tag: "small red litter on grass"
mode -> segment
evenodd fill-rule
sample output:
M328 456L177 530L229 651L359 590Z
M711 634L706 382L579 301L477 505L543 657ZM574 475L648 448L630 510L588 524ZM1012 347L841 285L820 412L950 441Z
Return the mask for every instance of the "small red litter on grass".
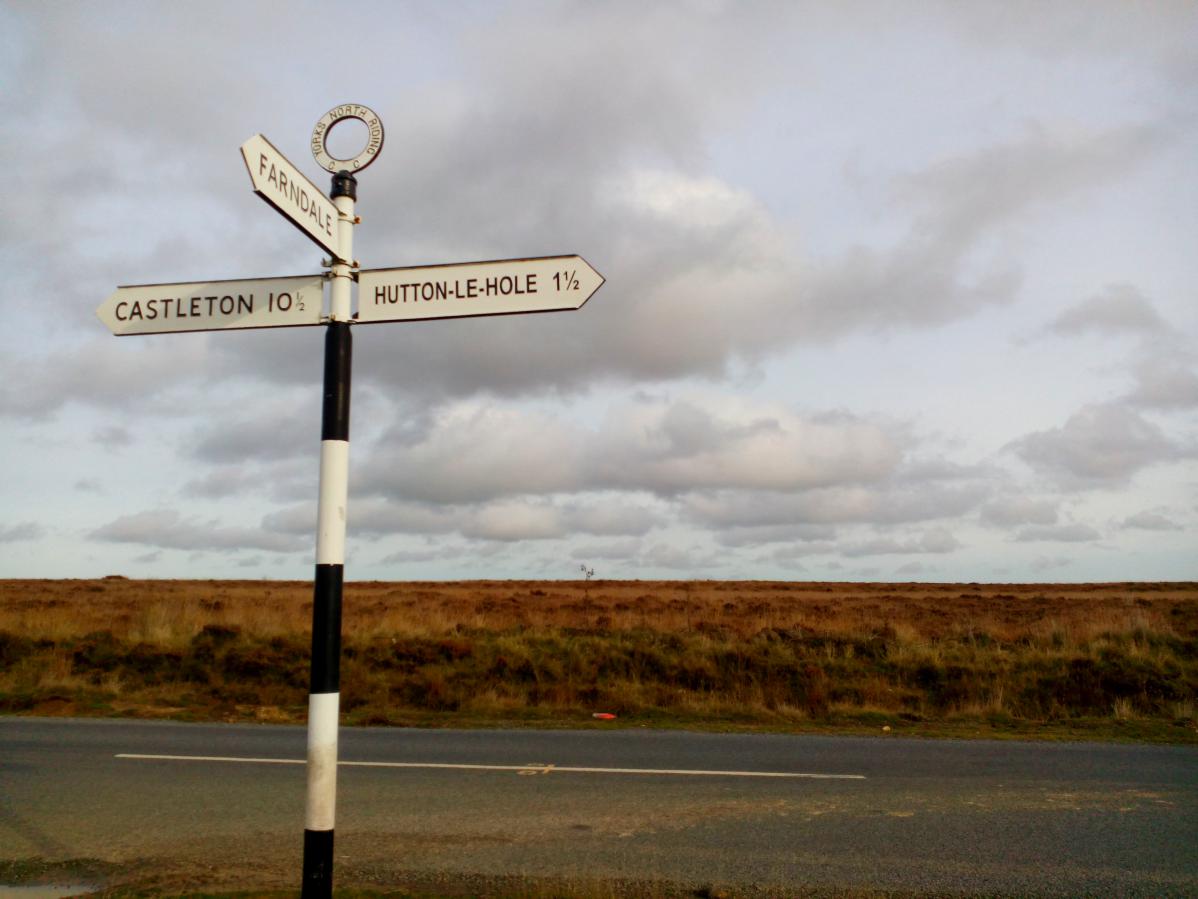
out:
M617 717L614 713L600 712L596 712L592 714L592 718L603 720L612 720Z

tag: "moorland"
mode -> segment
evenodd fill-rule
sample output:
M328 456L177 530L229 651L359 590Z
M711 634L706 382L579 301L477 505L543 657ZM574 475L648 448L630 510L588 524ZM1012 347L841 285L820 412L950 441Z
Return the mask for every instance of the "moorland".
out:
M493 726L664 726L967 736L1072 737L1198 742L1198 583L954 584L583 580L557 581L356 582L345 585L341 673L343 722L352 725ZM0 580L0 713L165 717L187 720L302 722L306 716L312 588L306 581L134 580L113 576L92 580ZM617 716L605 725L591 717L598 712Z

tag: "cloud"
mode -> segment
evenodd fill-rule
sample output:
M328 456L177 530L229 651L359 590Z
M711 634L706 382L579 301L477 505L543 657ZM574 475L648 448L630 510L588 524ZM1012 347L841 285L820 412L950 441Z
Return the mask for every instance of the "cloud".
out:
M1058 569L1072 565L1074 561L1072 558L1061 556L1038 556L1032 560L1029 566L1032 571L1037 573L1041 573Z
M664 517L652 507L629 494L608 494L610 495L581 497L564 505L565 523L570 533L581 533L600 536L644 535L665 522Z
M637 564L646 567L661 568L685 571L714 569L722 567L724 563L720 557L696 546L685 547L666 543L654 543L644 548L635 560Z
M905 537L881 536L863 540L850 541L824 540L818 539L807 542L791 542L772 550L766 558L778 564L790 564L804 557L837 555L843 558L860 558L885 555L906 555L949 554L962 547L961 542L946 528L930 528L917 535Z
M460 528L460 517L454 510L421 503L372 499L356 503L352 497L347 514L354 531L370 536L380 536L393 533L414 534L433 534L450 533ZM316 518L315 503L291 508L288 514L288 530L304 533L314 533ZM278 516L268 516L268 523L278 527Z
M419 563L455 558L461 553L461 547L449 547L442 545L435 545L426 549L400 550L390 553L381 559L379 564L396 564Z
M1005 221L1031 207L1043 207L1122 175L1148 157L1162 137L1158 128L1147 125L1126 125L1099 130L1050 130L1040 126L1030 127L1021 137L985 147L971 154L947 158L907 177L898 184L898 196L925 207L918 230L955 244L970 240L995 223Z
M1167 410L1198 406L1198 376L1190 364L1193 354L1186 336L1158 313L1155 306L1132 284L1109 285L1104 292L1064 311L1048 325L1047 332L1065 336L1096 334L1113 336L1128 335L1139 338L1138 347L1132 352L1130 365L1136 385L1123 399L1135 407Z
M641 504L624 498L591 498L586 500L557 502L547 499L503 499L460 510L456 516L458 531L467 538L502 541L556 539L582 534L605 536L645 535L661 521L659 516Z
M0 544L40 539L45 533L45 529L37 523L27 521L7 526L0 526Z
M580 488L579 472L586 434L558 419L537 412L482 404L460 403L440 411L430 432L414 443L407 434L395 441L386 433L367 451L356 479L357 489L366 494L393 494L412 500L446 503L467 503L511 494L552 492Z
M696 523L719 528L748 528L795 525L829 525L855 523L897 524L957 517L977 507L989 491L985 485L973 483L960 484L929 482L915 485L890 481L868 486L849 485L810 489L797 492L719 491L699 491L681 498L681 508L687 518Z
M882 428L851 416L801 417L781 407L751 407L729 397L709 397L699 402L687 401L642 403L612 411L594 444L593 468L602 484L666 494L699 489L740 488L778 490L819 487L839 483L878 480L892 471L901 459L901 448L895 437Z
M169 337L158 341L98 339L59 349L51 362L30 355L20 356L11 352L0 354L0 371L39 371L38 378L0 378L0 414L32 418L46 418L70 401L109 408L119 407L126 414L145 410L166 411L176 415L184 410L170 407L168 399L171 394L205 371L206 359L202 341L186 338L180 343ZM107 434L119 440L119 425Z
M277 502L293 502L298 499L314 495L318 488L317 442L309 443L307 454L302 454L283 440L268 440L268 448L277 450L277 456L247 454L250 459L244 463L218 464L205 472L202 460L196 460L190 448L183 451L192 458L180 464L180 471L196 472L195 476L184 482L181 487L182 496L210 499L233 499L254 495L261 495Z
M585 562L598 560L603 561L625 561L635 559L643 549L643 545L639 540L629 539L625 540L598 542L587 542L573 549L570 554L572 559Z
M761 559L764 562L771 563L796 572L804 572L808 570L799 560L808 554L791 546L781 546L774 549ZM840 568L839 563L832 562L824 566L830 568Z
M133 441L133 436L127 428L119 425L108 425L97 429L93 434L93 441L110 449L122 448L130 445Z
M812 308L803 309L806 333L827 336L862 330L883 331L903 327L934 325L965 317L987 306L1011 301L1021 281L1020 272L1004 259L978 254L986 236L1020 215L1109 181L1144 160L1153 148L1154 130L1146 127L1125 127L1087 134L1065 134L1033 129L1018 139L940 160L895 182L895 200L917 210L909 236L885 252L857 247L839 260L815 272Z
M355 244L378 265L581 251L609 278L597 300L576 314L355 329L360 348L355 381L396 400L429 404L480 393L505 396L574 392L600 382L722 376L802 344L821 344L843 336L937 326L1013 299L1021 279L1018 265L987 248L994 233L1030 210L1103 184L1136 166L1160 140L1150 128L1124 127L1080 133L1034 129L979 149L950 152L897 178L892 205L907 227L889 244L807 255L795 226L772 211L768 203L710 165L711 148L762 98L777 90L777 72L768 50L784 51L810 13L773 7L752 14L718 5L684 13L607 8L509 9L462 30L460 76L382 92L382 98L421 124L421 140L387 145L392 164L372 170L360 204L369 222ZM197 214L156 217L154 227L130 229L153 239L145 264L125 254L124 266L151 278L195 254L196 241L226 265L229 247L254 248L254 268L290 258L276 246L295 239L262 208L258 225L241 224L252 201L236 166L209 175L186 125L201 113L193 104L219 105L208 91L181 112L167 91L183 74L145 80L135 73L158 72L164 52L152 36L177 31L212 38L221 74L210 90L252 81L255 61L242 59L209 18L169 11L151 21L125 12L122 27L80 47L96 17L32 12L24 14L53 78L53 96L75 109L62 142L147 145L143 155L173 159L155 178ZM35 416L71 400L103 405L165 399L180 385L218 390L236 379L291 384L317 379L312 330L299 334L159 339L161 360L129 357L131 344L84 350L88 365L68 363L29 396L0 393L0 408ZM96 210L143 214L121 199L135 193L125 181L81 162L70 183L103 183L87 196ZM419 55L424 19L401 32L382 26L365 41ZM295 35L312 11L280 24L259 11L238 9L241 29ZM227 222L212 248L190 232L196 219ZM266 125L223 110L224 128L247 134ZM43 195L78 197L46 175ZM175 272L174 279L246 272ZM286 121L297 98L270 112ZM753 53L729 54L729 41L743 42ZM397 246L418 258L380 258ZM137 88L137 113L119 99ZM571 46L569 67L560 67L562 45ZM66 203L53 221L72 224ZM201 455L220 451L218 442L196 448ZM446 202L444 184L453 184L457 201ZM136 120L139 140L123 139ZM547 80L538 59L559 74Z
M1182 457L1183 453L1158 427L1133 410L1117 404L1097 404L1086 406L1070 417L1063 426L1033 433L1012 443L1011 448L1032 467L1067 486L1094 486L1125 483L1141 468Z
M353 533L368 537L376 537L394 534L410 534L419 535L451 533L459 527L460 516L456 510L419 503L373 499L356 499L351 496L347 516L348 526ZM310 501L290 505L263 517L263 527L275 533L310 537L315 534L317 515L316 502Z
M111 488L158 512L112 520L97 539L157 540L146 547L271 543L311 550L322 333L317 329L113 340L102 336L91 310L117 284L311 271L320 255L250 192L235 146L260 130L308 169L304 126L345 87L368 82L393 138L361 185L356 253L370 267L580 251L609 279L593 303L575 314L357 328L350 526L394 562L432 561L428 553L494 552L514 569L588 548L642 561L655 546L686 547L663 559L878 552L945 552L984 524L990 541L1063 525L1050 486L1120 488L1146 467L1188 454L1182 413L1198 406L1198 376L1178 323L1185 323L1186 223L1195 57L1184 3L1143 16L1112 3L1093 10L982 10L940 3L913 12L869 6L550 4L377 10L342 65L319 75L298 47L327 14L317 3L292 4L283 19L265 7L221 2L204 10L114 3L102 10L29 3L0 10L0 108L39 137L37 154L11 142L3 150L39 218L0 220L10 332L30 337L0 353L0 415L60 422L17 422L33 478L17 467L11 522L36 517L25 484L43 484L47 509L84 498L68 486L89 473L76 452L103 443L139 446L136 478ZM1036 473L970 469L915 455L940 444L993 446L1021 434L1016 417L955 415L941 385L975 375L950 344L996 359L1005 336L1081 271L1102 289L1040 329L1060 337L1122 335L1138 347L1127 359L1125 395L1010 445ZM815 414L798 402L862 409L872 395L939 434L932 439L877 415ZM1104 496L1113 537L1156 514L1131 490ZM996 382L1034 421L1053 397L1023 391L1027 378L985 379L975 405ZM1081 341L1051 342L1082 396L1090 374ZM175 490L221 513L157 509ZM236 509L267 500L274 510L256 531ZM206 65L170 66L181 33ZM270 81L298 86L284 96L256 98L243 87ZM246 53L246 36L267 33L274 47ZM743 398L789 390L793 405ZM917 364L895 366L879 335ZM943 354L916 333L943 329ZM1151 301L1129 279L1160 291Z
M1021 529L1015 534L1014 539L1019 542L1090 542L1100 539L1100 533L1092 527L1081 523L1069 523L1054 525L1034 525Z
M807 553L836 551L837 525L948 520L975 509L988 496L987 471L927 455L905 460L911 439L899 425L882 426L843 413L802 415L778 404L749 403L712 392L673 399L642 394L614 404L594 424L502 403L457 402L432 414L427 426L396 438L385 430L355 469L349 521L354 532L366 535L453 533L472 541L552 540L582 535L642 537L678 518L709 531L717 544L728 548L803 541ZM282 533L310 534L315 515L310 502L267 515L264 526ZM932 532L920 542L888 545L886 551L946 552L957 547L953 540L934 541Z
M1049 331L1059 335L1070 336L1088 333L1113 334L1159 334L1171 331L1170 327L1151 304L1134 286L1127 284L1109 285L1104 292L1066 310L1056 317L1048 326Z
M508 137L485 137L493 122L466 117L423 137L434 171L463 152L471 158L451 179L473 202L460 208L429 191L436 177L394 187L405 198L403 222L385 211L372 223L380 246L410 246L421 239L405 222L444 222L438 233L459 235L458 259L545 253L547 235L558 252L581 251L608 280L598 296L579 313L417 323L401 326L357 328L357 382L390 397L432 404L481 393L506 397L576 392L597 383L725 376L738 364L753 365L803 343L823 343L850 335L927 328L955 321L1014 298L1022 277L1017 267L990 248L992 234L1034 209L1105 183L1147 158L1158 136L1148 128L1126 128L1078 135L1031 131L1018 139L949 157L899 179L894 205L909 218L907 232L887 247L856 246L818 259L802 254L797 235L758 199L724 178L676 167L553 157L538 169L503 153ZM222 341L212 346L224 371L289 382L300 376L303 356L291 341L253 347ZM570 181L569 224L553 185L555 173ZM574 96L560 103L573 117L588 107L586 98ZM652 141L635 126L629 141ZM538 93L559 91L563 85L542 85ZM455 129L469 127L472 137L466 142ZM392 351L397 339L406 340L403 354ZM536 192L525 189L531 179L542 185ZM473 159L480 147L487 147L486 159Z
M1198 406L1198 374L1178 359L1147 352L1133 367L1137 386L1125 397L1129 403L1141 407L1159 409L1183 409Z
M534 539L552 539L565 534L560 511L549 504L512 501L502 501L485 506L463 525L464 536L476 539L509 541Z
M289 535L262 528L258 529L221 526L215 523L186 519L174 510L163 509L140 512L120 517L92 531L89 536L93 539L109 542L139 544L161 548L197 551L220 551L254 549L276 552L294 552L305 548L306 542Z
M995 499L985 504L980 511L980 518L984 523L1000 527L1009 527L1022 524L1053 525L1058 519L1057 502L1049 500L1038 500L1025 496L1009 496Z
M1021 54L1036 54L1051 59L1088 60L1096 58L1139 61L1151 71L1167 74L1180 59L1192 59L1192 43L1188 39L1193 10L1187 1L1156 4L1150 17L1118 0L1094 0L1082 6L1062 4L1039 5L1020 3L992 5L978 4L935 3L920 8L928 19L969 37L978 49L991 50L996 47L1011 47ZM1034 6L1040 14L1029 17L1028 10Z
M756 546L772 543L808 543L815 547L828 547L838 534L834 527L824 524L781 524L758 526L736 526L715 532L715 539L718 544L729 547Z
M666 496L698 489L791 489L882 478L895 468L901 456L900 442L883 428L849 416L805 417L779 406L750 406L729 397L713 395L701 399L672 401L644 398L613 407L596 427L581 425L542 413L491 404L458 402L438 414L428 434L416 442L391 441L386 434L372 447L355 483L360 492L437 503L468 503L516 495L595 490L640 491Z
M840 548L840 554L845 557L853 558L879 555L902 554L944 554L953 552L962 545L947 529L930 529L917 538L902 540L888 537L848 544Z
M480 503L439 505L430 503L386 500L377 498L351 499L347 523L353 533L375 538L399 534L427 535L456 533L470 540L506 541L557 539L582 534L605 536L644 535L660 523L660 514L634 498L598 496L572 499L555 499L551 497L506 498ZM316 512L314 503L300 503L269 514L263 519L263 527L278 534L311 535L315 530Z
M243 463L247 461L276 461L298 456L312 457L318 448L320 440L320 393L314 389L309 402L302 404L271 402L257 402L251 415L231 408L225 415L200 425L188 441L185 451L196 460L217 464Z
M209 498L219 498L245 494L261 486L261 482L244 466L222 466L199 477L191 479L183 485L182 490L185 495Z
M1122 521L1120 526L1124 529L1131 529L1155 531L1175 531L1184 529L1182 525L1158 512L1144 511L1127 517Z

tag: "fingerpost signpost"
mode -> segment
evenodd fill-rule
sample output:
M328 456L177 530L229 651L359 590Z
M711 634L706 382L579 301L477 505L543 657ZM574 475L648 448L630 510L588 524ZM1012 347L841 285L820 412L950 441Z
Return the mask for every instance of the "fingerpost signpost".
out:
M323 389L307 747L307 785L303 851L302 897L331 897L338 755L339 671L347 503L352 326L359 323L417 320L579 309L605 281L584 259L576 255L382 269L362 270L353 255L357 174L375 161L383 145L384 131L378 115L367 106L347 104L332 108L315 124L310 145L317 163L333 175L330 193L326 196L260 133L240 147L255 192L327 253L323 274L118 287L97 309L98 318L117 336L161 333L317 325L325 325ZM367 144L359 154L346 160L332 156L327 149L328 135L337 124L354 118L367 126ZM358 282L358 312L354 314L351 285ZM330 284L327 313L323 301L323 282Z

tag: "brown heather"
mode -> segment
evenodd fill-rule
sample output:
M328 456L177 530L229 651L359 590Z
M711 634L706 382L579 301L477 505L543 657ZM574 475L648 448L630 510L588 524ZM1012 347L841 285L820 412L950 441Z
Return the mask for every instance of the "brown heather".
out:
M386 724L584 723L593 711L611 711L628 723L717 727L758 726L787 729L890 727L918 733L1087 733L1194 741L1198 687L1198 583L1144 583L1067 585L883 584L692 581L350 583L345 590L341 702L347 723ZM0 580L0 711L42 714L124 714L198 719L302 721L306 710L311 584L273 581L138 581L112 577L99 580Z

